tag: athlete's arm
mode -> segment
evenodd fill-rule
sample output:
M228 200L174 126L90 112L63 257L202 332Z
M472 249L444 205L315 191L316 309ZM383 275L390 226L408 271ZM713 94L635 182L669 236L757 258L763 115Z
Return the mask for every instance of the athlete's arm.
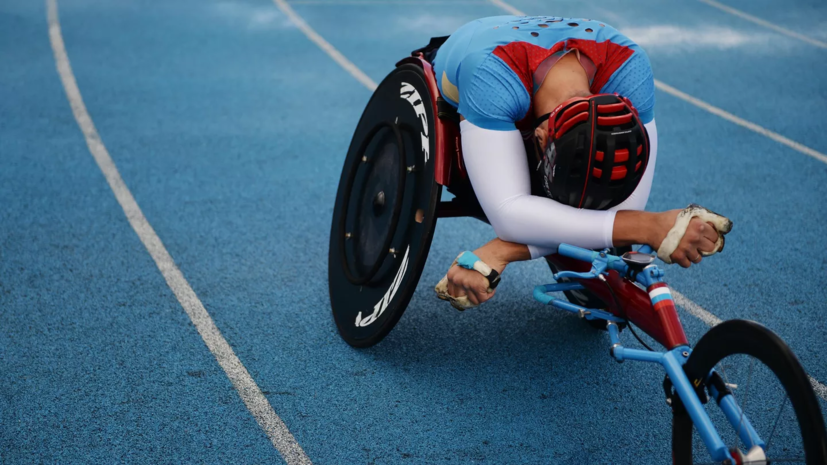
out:
M560 243L566 243L586 248L603 248L622 244L614 244L614 226L618 209L631 209L642 210L647 202L652 182L657 153L657 133L654 121L646 125L650 135L650 160L640 184L628 199L610 211L583 210L568 206L545 197L532 196L530 190L530 172L521 134L518 130L502 131L481 128L466 120L461 122L463 157L469 177L480 204L497 235L501 240L527 245L532 259L555 252ZM616 238L622 241L644 239L642 234L625 237L631 228L622 227L623 237Z
M673 225L680 210L661 212L643 212L651 189L657 152L657 135L655 121L645 124L650 137L650 160L641 182L630 197L610 211L581 210L561 204L545 197L531 196L529 174L522 138L518 131L488 131L463 120L463 152L470 179L483 209L499 237L473 251L479 258L501 273L510 262L527 260L554 253L561 242L588 248L598 248L639 244L647 244L657 249ZM681 243L672 256L674 261L684 267L700 262L700 251L712 251L718 234L714 228L694 218ZM479 273L453 266L448 273L450 294L454 296L466 296L476 305L493 297L494 293L487 293L487 282Z
M656 122L653 120L645 125L650 141L650 158L643 176L639 184L630 196L620 204L608 210L618 212L628 210L644 210L650 194L653 181L658 149L658 140ZM599 248L639 244L645 243L651 245L651 241L658 238L651 238L647 241L642 241L637 226L642 224L639 215L624 214L620 214L620 219L615 215L610 244L591 248ZM532 247L532 257L544 256L556 252L557 246L552 247ZM587 247L579 244L562 241L574 245Z

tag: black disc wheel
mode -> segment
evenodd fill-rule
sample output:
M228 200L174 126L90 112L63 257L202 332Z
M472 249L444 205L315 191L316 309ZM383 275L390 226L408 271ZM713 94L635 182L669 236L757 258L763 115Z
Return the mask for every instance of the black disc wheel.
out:
M731 320L716 326L701 338L685 365L686 372L693 384L705 390L710 399L705 410L737 464L794 464L827 465L827 435L821 409L808 377L795 355L779 337L758 323L742 320ZM700 437L682 406L673 406L673 462L678 465L722 463L713 461ZM734 400L743 414L726 417L723 405Z
M442 187L435 182L433 153L437 144L434 138L434 112L422 68L408 64L397 68L386 77L373 94L355 130L342 171L334 209L329 248L329 288L333 317L340 334L347 343L356 347L366 347L376 344L386 336L399 320L413 295L428 254L436 222L436 211Z

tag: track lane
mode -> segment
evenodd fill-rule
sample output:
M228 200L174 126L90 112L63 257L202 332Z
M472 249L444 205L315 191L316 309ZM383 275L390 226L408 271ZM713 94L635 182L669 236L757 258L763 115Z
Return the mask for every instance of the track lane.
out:
M783 204L800 205L799 194L823 190L819 180L827 177L827 169L811 160L780 160L775 156L797 156L789 150L777 150L773 143L763 138L745 137L739 128L713 126L717 115L703 115L697 108L710 112L705 102L692 102L696 108L684 108L672 101L662 99L659 92L658 116L660 133L684 126L676 138L684 147L670 146L668 141L660 146L666 162L660 163L648 209L664 209L677 207L688 192L693 192L695 202L710 206L731 216L739 226L729 243L738 237L744 227L738 220L739 216L747 221L744 242L735 247L745 247L745 252L734 251L737 256L748 256L761 261L764 266L745 265L730 258L731 247L727 249L727 263L718 263L721 257L706 260L704 266L670 276L670 283L693 297L715 295L702 305L725 319L742 318L756 319L776 331L804 361L823 401L827 390L819 380L827 379L827 360L822 353L818 328L824 327L819 304L824 294L818 266L802 262L802 257L822 249L820 236L813 236L827 220L827 210L817 203L807 205L808 212L792 211ZM785 226L792 223L802 227L790 248L801 252L791 255L788 248L771 246L773 239L786 236ZM679 95L684 102L695 98L656 81L657 89L670 91L667 98ZM636 18L623 9L621 13L612 13L617 24L627 24ZM653 63L674 52L656 47L648 53ZM763 218L767 209L776 211L773 224L755 223ZM501 0L491 2L511 13L523 11ZM816 114L809 120L802 114L796 120L818 125L825 121ZM662 108L667 108L674 123L663 128ZM784 273L793 266L799 266L800 273L813 278L800 281L798 273ZM705 134L705 141L716 141L710 149L697 139L696 134ZM711 282L735 288L735 292L707 285ZM738 63L717 71L738 72ZM754 198L744 197L742 188L746 183ZM606 12L605 5L593 10L594 15ZM807 90L794 89L798 98L804 97ZM682 283L690 283L695 292L689 293ZM754 294L754 287L773 291ZM678 160L681 168L673 169L672 162ZM669 80L673 78L670 68L665 68ZM774 79L786 74L780 69ZM816 153L813 159L821 160L822 154ZM815 95L812 100L816 104L821 97ZM744 172L742 163L753 171ZM666 195L659 186L668 186ZM709 54L702 54L699 59L704 60ZM661 202L667 195L671 202ZM794 312L783 310L790 305ZM742 127L750 125L736 120Z
M168 285L187 314L208 348L232 383L247 408L267 435L271 442L288 464L310 464L309 459L265 398L260 389L219 331L206 309L181 272L146 218L126 185L98 133L84 103L70 64L61 31L56 0L46 0L49 34L57 69L73 113L89 149L133 229L158 267Z
M245 2L247 14L223 5L219 20L196 6L187 12L212 34L200 36L196 27L175 19L182 13L163 9L135 21L167 32L146 42L125 24L109 24L124 33L124 43L134 46L131 57L107 56L113 68L123 70L116 80L105 80L90 59L83 78L92 84L93 115L104 111L106 132L123 151L124 173L165 241L205 303L215 311L216 321L270 398L289 423L299 425L295 434L319 463L433 461L484 462L602 462L640 455L642 464L667 461L661 446L669 440L657 427L667 421L661 408L642 418L659 394L658 371L641 372L611 363L604 351L604 338L583 328L577 320L539 310L521 284L548 278L542 264L532 263L511 267L498 301L474 314L457 314L434 300L427 283L437 280L457 251L490 237L490 230L471 220L449 220L438 225L441 246L435 248L412 307L385 343L369 351L352 351L337 339L324 293L326 235L342 150L369 95L294 30L262 32L253 18L277 20L254 2ZM359 15L342 7L295 5L314 27L328 24L331 40L375 79L380 79L400 55L428 39L423 25L447 29L464 17L498 13L496 9L471 10L465 5L416 8L384 5L382 12ZM133 97L144 124L135 128L104 104L108 92ZM726 188L704 193L709 183L681 180L677 189L689 189L711 199L739 194ZM339 29L342 23L362 25L374 42L353 42ZM697 300L717 312L732 305L720 289ZM703 121L705 116L662 98L669 111ZM218 77L207 84L188 78L194 69ZM629 444L619 444L606 430L628 430ZM687 330L695 340L706 327L687 318ZM694 275L686 285L717 279L708 275ZM663 185L664 205L679 199ZM171 198L184 198L185 207L169 205ZM687 135L673 134L682 144L691 142ZM750 227L760 232L761 224L750 217ZM639 424L629 430L629 418L640 418ZM739 134L748 145L759 139ZM174 47L165 46L171 38L181 38ZM710 130L701 122L692 131ZM688 172L704 177L704 168ZM146 124L155 114L159 125ZM419 28L402 29L417 20ZM682 273L669 273L673 283ZM717 182L734 174L712 177ZM620 410L605 412L610 404Z
M598 16L607 11L618 16L606 20L641 44L650 56L658 79L677 89L824 154L827 143L827 122L819 116L826 102L820 77L827 71L827 60L821 59L827 51L738 18L699 2L658 2L645 0L631 4L615 0L598 0L584 4L577 14ZM785 19L778 22L785 27L818 38L819 24L824 23L827 13L823 7L813 8L812 20L802 17L799 23ZM511 2L528 10L539 7L537 2L522 0ZM794 18L799 15L789 12L767 16L771 20L785 16ZM788 10L807 11L804 3Z
M275 453L208 352L134 233L88 150L67 101L56 72L47 30L45 2L5 2L0 9L0 110L5 116L0 124L0 203L0 357L5 381L0 386L0 462L7 463L64 463L183 462L194 456L205 462L255 461Z
M810 36L796 32L778 25L774 22L769 21L733 7L713 0L699 0L701 2L737 17L774 31L794 38L818 48L827 49L827 42L822 41Z
M324 28L326 27L330 29L331 27L330 23L327 21L325 21L325 18L320 18L320 21L318 22L311 20L310 23L313 24L320 24L319 28ZM756 145L759 145L766 144L766 141L761 139L762 138L752 138L752 139ZM692 328L690 328L691 332L695 333L699 336L703 331L704 333L704 328L702 327L698 329ZM772 321L775 315L774 315L767 319L768 318L766 318L761 321ZM688 322L688 326L692 327L695 326L699 326L696 324L692 324L692 322ZM344 37L343 42L348 43L349 42L349 38L342 36ZM810 363L805 362L805 365L812 366L812 361L810 361ZM332 42L339 44L341 42L333 40L335 41ZM783 327L786 323L786 321L784 321L781 326ZM779 325L778 325L776 321L776 328L777 330ZM348 52L345 52L345 55L349 55ZM331 34L335 35L335 31L331 33ZM808 323L804 322L805 326ZM358 45L357 47L353 49L358 49ZM307 13L312 15L312 11L311 13ZM343 50L347 50L344 47ZM370 60L373 61L372 57ZM366 63L369 61L365 61ZM790 339L788 336L788 340ZM353 47L352 44L351 47ZM792 160L795 161L797 160ZM737 281L737 276L736 279Z

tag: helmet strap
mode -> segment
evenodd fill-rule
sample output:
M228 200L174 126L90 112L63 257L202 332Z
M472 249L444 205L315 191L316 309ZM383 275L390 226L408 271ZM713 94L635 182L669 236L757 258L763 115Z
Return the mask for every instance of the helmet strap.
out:
M543 123L549 119L553 112L550 112L537 118L534 123L534 129L536 129Z

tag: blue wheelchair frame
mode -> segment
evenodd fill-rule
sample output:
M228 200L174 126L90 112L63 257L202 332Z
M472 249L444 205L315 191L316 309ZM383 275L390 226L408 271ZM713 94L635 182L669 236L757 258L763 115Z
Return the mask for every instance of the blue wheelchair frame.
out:
M621 345L618 324L625 320L606 311L598 309L588 309L556 298L546 293L585 289L580 283L556 283L536 286L533 292L534 298L540 302L573 313L586 320L606 320L611 343L610 353L618 363L627 360L657 363L663 366L675 390L714 461L736 463L734 459L705 410L701 399L684 371L683 367L692 351L688 345L682 345L665 352L659 352L627 348ZM608 251L598 252L564 244L559 247L558 254L592 264L592 270L584 273L564 271L555 274L554 278L598 279L605 282L608 270L615 270L623 277L634 281L647 288L657 283L663 283L663 270L652 262L638 271L633 269L620 257L609 254ZM742 411L731 393L724 393L717 403L750 452L756 446L766 451L766 446ZM651 298L652 305L664 299L672 299L671 294ZM706 383L714 399L719 397L713 383ZM637 252L652 255L652 249L644 245ZM709 373L707 380L712 376L714 370Z

